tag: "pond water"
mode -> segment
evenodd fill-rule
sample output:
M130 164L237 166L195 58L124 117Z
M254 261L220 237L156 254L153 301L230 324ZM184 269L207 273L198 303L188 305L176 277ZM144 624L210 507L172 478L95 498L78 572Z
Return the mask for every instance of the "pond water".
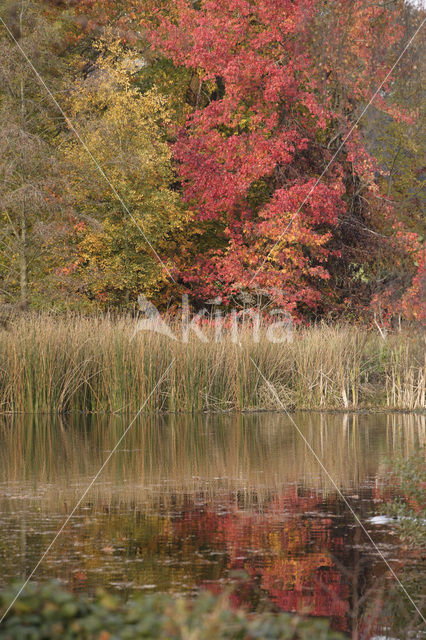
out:
M385 477L386 460L400 454L407 456L426 442L426 419L424 415L380 414L294 414L294 420L334 480L333 484L287 416L277 413L260 414L141 417L126 437L38 569L34 579L60 578L71 590L92 593L99 587L124 594L158 591L189 593L205 588L218 592L233 584L232 601L250 608L295 611L329 618L333 626L353 638L372 637L385 622L377 604L395 583L386 561L398 575L407 563L407 551L401 546L391 522L379 517L384 501L393 498ZM0 422L0 587L13 578L26 578L128 424L126 417L72 416L65 418L46 416L1 417ZM358 514L363 526L356 520L348 505ZM368 531L378 548L371 543L363 527Z

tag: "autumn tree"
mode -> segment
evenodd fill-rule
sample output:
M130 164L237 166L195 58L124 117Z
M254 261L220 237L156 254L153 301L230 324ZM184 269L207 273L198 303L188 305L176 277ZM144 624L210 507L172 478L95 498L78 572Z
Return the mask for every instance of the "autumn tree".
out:
M346 214L336 231L334 243L342 250L339 259L331 262L330 271L345 297L345 307L355 314L369 309L383 321L403 316L421 319L422 309L418 296L418 284L422 277L423 248L421 236L424 224L421 201L424 159L424 102L422 98L422 78L424 74L423 40L418 30L426 13L411 3L389 2L384 9L379 3L356 2L352 4L351 11L343 11L345 2L328 3L313 22L309 46L315 63L314 68L324 100L329 94L335 113L334 125L335 133L328 145L340 144L347 128L363 114L358 126L345 145L355 171L346 172ZM364 172L362 164L367 160L373 171ZM395 60L404 49L404 54L395 68ZM365 110L371 98L375 95L373 103Z
M76 79L68 104L69 112L80 139L71 134L62 148L68 168L69 184L68 196L75 212L76 260L69 266L82 281L82 293L106 306L134 305L138 295L142 293L166 304L173 265L170 257L177 250L180 235L185 225L185 214L177 192L171 188L174 178L168 141L171 113L167 101L154 86L141 92L136 80L146 61L110 36L106 35L97 43L98 55L89 73Z
M201 2L139 0L49 0L37 3L9 2L2 11L7 24L69 116L68 123L3 27L0 43L4 60L0 98L4 124L1 135L1 270L6 295L39 304L54 298L122 308L133 305L140 292L164 306L185 287L196 305L218 296L226 306L254 291L257 300L278 303L299 318L370 315L372 311L387 320L395 313L419 317L424 280L424 254L421 240L422 132L422 49L417 39L390 78L388 70L423 18L424 12L401 2L302 0L205 0ZM358 119L380 84L380 91L359 124Z
M29 58L37 62L38 69L54 91L61 86L61 39L59 30L46 20L39 4L28 2L10 2L2 8L0 15L7 25L0 25L0 55L2 62L0 69L0 116L2 120L0 135L0 271L2 282L2 292L6 299L13 301L19 300L24 307L30 302L41 303L46 286L46 279L55 266L55 255L50 253L48 245L53 233L53 227L61 208L59 201L52 197L53 191L57 187L59 179L54 141L61 124L48 95L22 54L21 47Z
M201 299L219 294L226 303L238 292L256 287L265 291L294 314L321 313L333 309L340 312L356 289L363 289L360 308L367 308L372 295L371 275L363 277L362 266L366 256L364 239L372 237L367 246L376 255L399 250L403 258L417 239L404 234L390 206L376 205L377 177L382 170L367 151L358 127L346 138L375 89L383 82L375 107L395 118L408 117L386 99L392 82L387 76L392 49L402 37L398 3L347 2L263 0L254 3L247 0L208 0L195 4L180 0L177 18L160 16L151 33L154 46L178 65L197 73L205 91L173 147L186 202L190 205L199 236L194 244L194 264L182 269L182 277ZM339 157L333 157L343 144Z

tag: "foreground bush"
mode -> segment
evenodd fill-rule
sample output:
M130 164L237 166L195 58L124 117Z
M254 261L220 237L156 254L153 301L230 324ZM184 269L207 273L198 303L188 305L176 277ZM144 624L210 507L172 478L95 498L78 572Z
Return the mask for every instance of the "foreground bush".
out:
M190 601L161 594L147 596L124 603L106 594L100 594L93 600L65 592L56 582L41 586L29 583L0 626L0 638L4 640L36 640L60 638L65 639L97 640L156 639L179 640L263 639L290 640L339 640L343 636L329 630L328 623L317 619L304 619L288 614L251 614L231 609L224 599L205 593ZM0 593L0 605L3 612L16 594L16 588Z
M386 600L385 612L387 616L389 626L392 631L391 635L400 638L419 638L424 637L424 619L426 615L426 595L424 585L424 572L426 565L426 474L425 458L426 449L422 448L417 452L407 458L400 456L393 460L391 464L391 472L397 495L391 502L384 503L383 512L394 518L395 531L400 538L406 550L406 559L399 572L399 577L410 597L394 584Z
M393 479L401 497L397 497L385 507L386 513L396 519L396 526L399 536L409 548L426 550L426 447L422 449L408 458L400 457L394 460L392 467Z

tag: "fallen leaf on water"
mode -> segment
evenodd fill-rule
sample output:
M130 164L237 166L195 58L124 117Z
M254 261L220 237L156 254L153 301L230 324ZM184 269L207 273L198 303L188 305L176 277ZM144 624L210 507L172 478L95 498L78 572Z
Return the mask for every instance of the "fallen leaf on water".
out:
M109 545L106 545L100 550L104 553L108 554L112 554L114 551L114 547Z

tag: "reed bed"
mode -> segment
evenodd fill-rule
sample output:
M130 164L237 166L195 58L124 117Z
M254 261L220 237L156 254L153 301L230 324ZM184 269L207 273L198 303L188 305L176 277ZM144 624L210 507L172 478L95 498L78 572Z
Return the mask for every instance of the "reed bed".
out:
M40 315L17 318L7 330L0 330L0 411L4 413L63 413L67 412L134 413L146 401L146 410L158 412L236 411L282 409L281 402L289 409L346 409L377 408L417 410L425 407L425 335L419 332L390 334L384 341L379 333L349 326L320 326L295 330L292 341L279 344L269 342L265 331L256 343L250 327L241 327L237 344L230 333L216 343L213 331L207 332L208 342L203 342L192 332L187 343L154 332L136 331L138 320L130 317L60 317ZM252 359L276 389L280 403L273 395L253 364ZM159 385L159 379L173 360L173 366Z

